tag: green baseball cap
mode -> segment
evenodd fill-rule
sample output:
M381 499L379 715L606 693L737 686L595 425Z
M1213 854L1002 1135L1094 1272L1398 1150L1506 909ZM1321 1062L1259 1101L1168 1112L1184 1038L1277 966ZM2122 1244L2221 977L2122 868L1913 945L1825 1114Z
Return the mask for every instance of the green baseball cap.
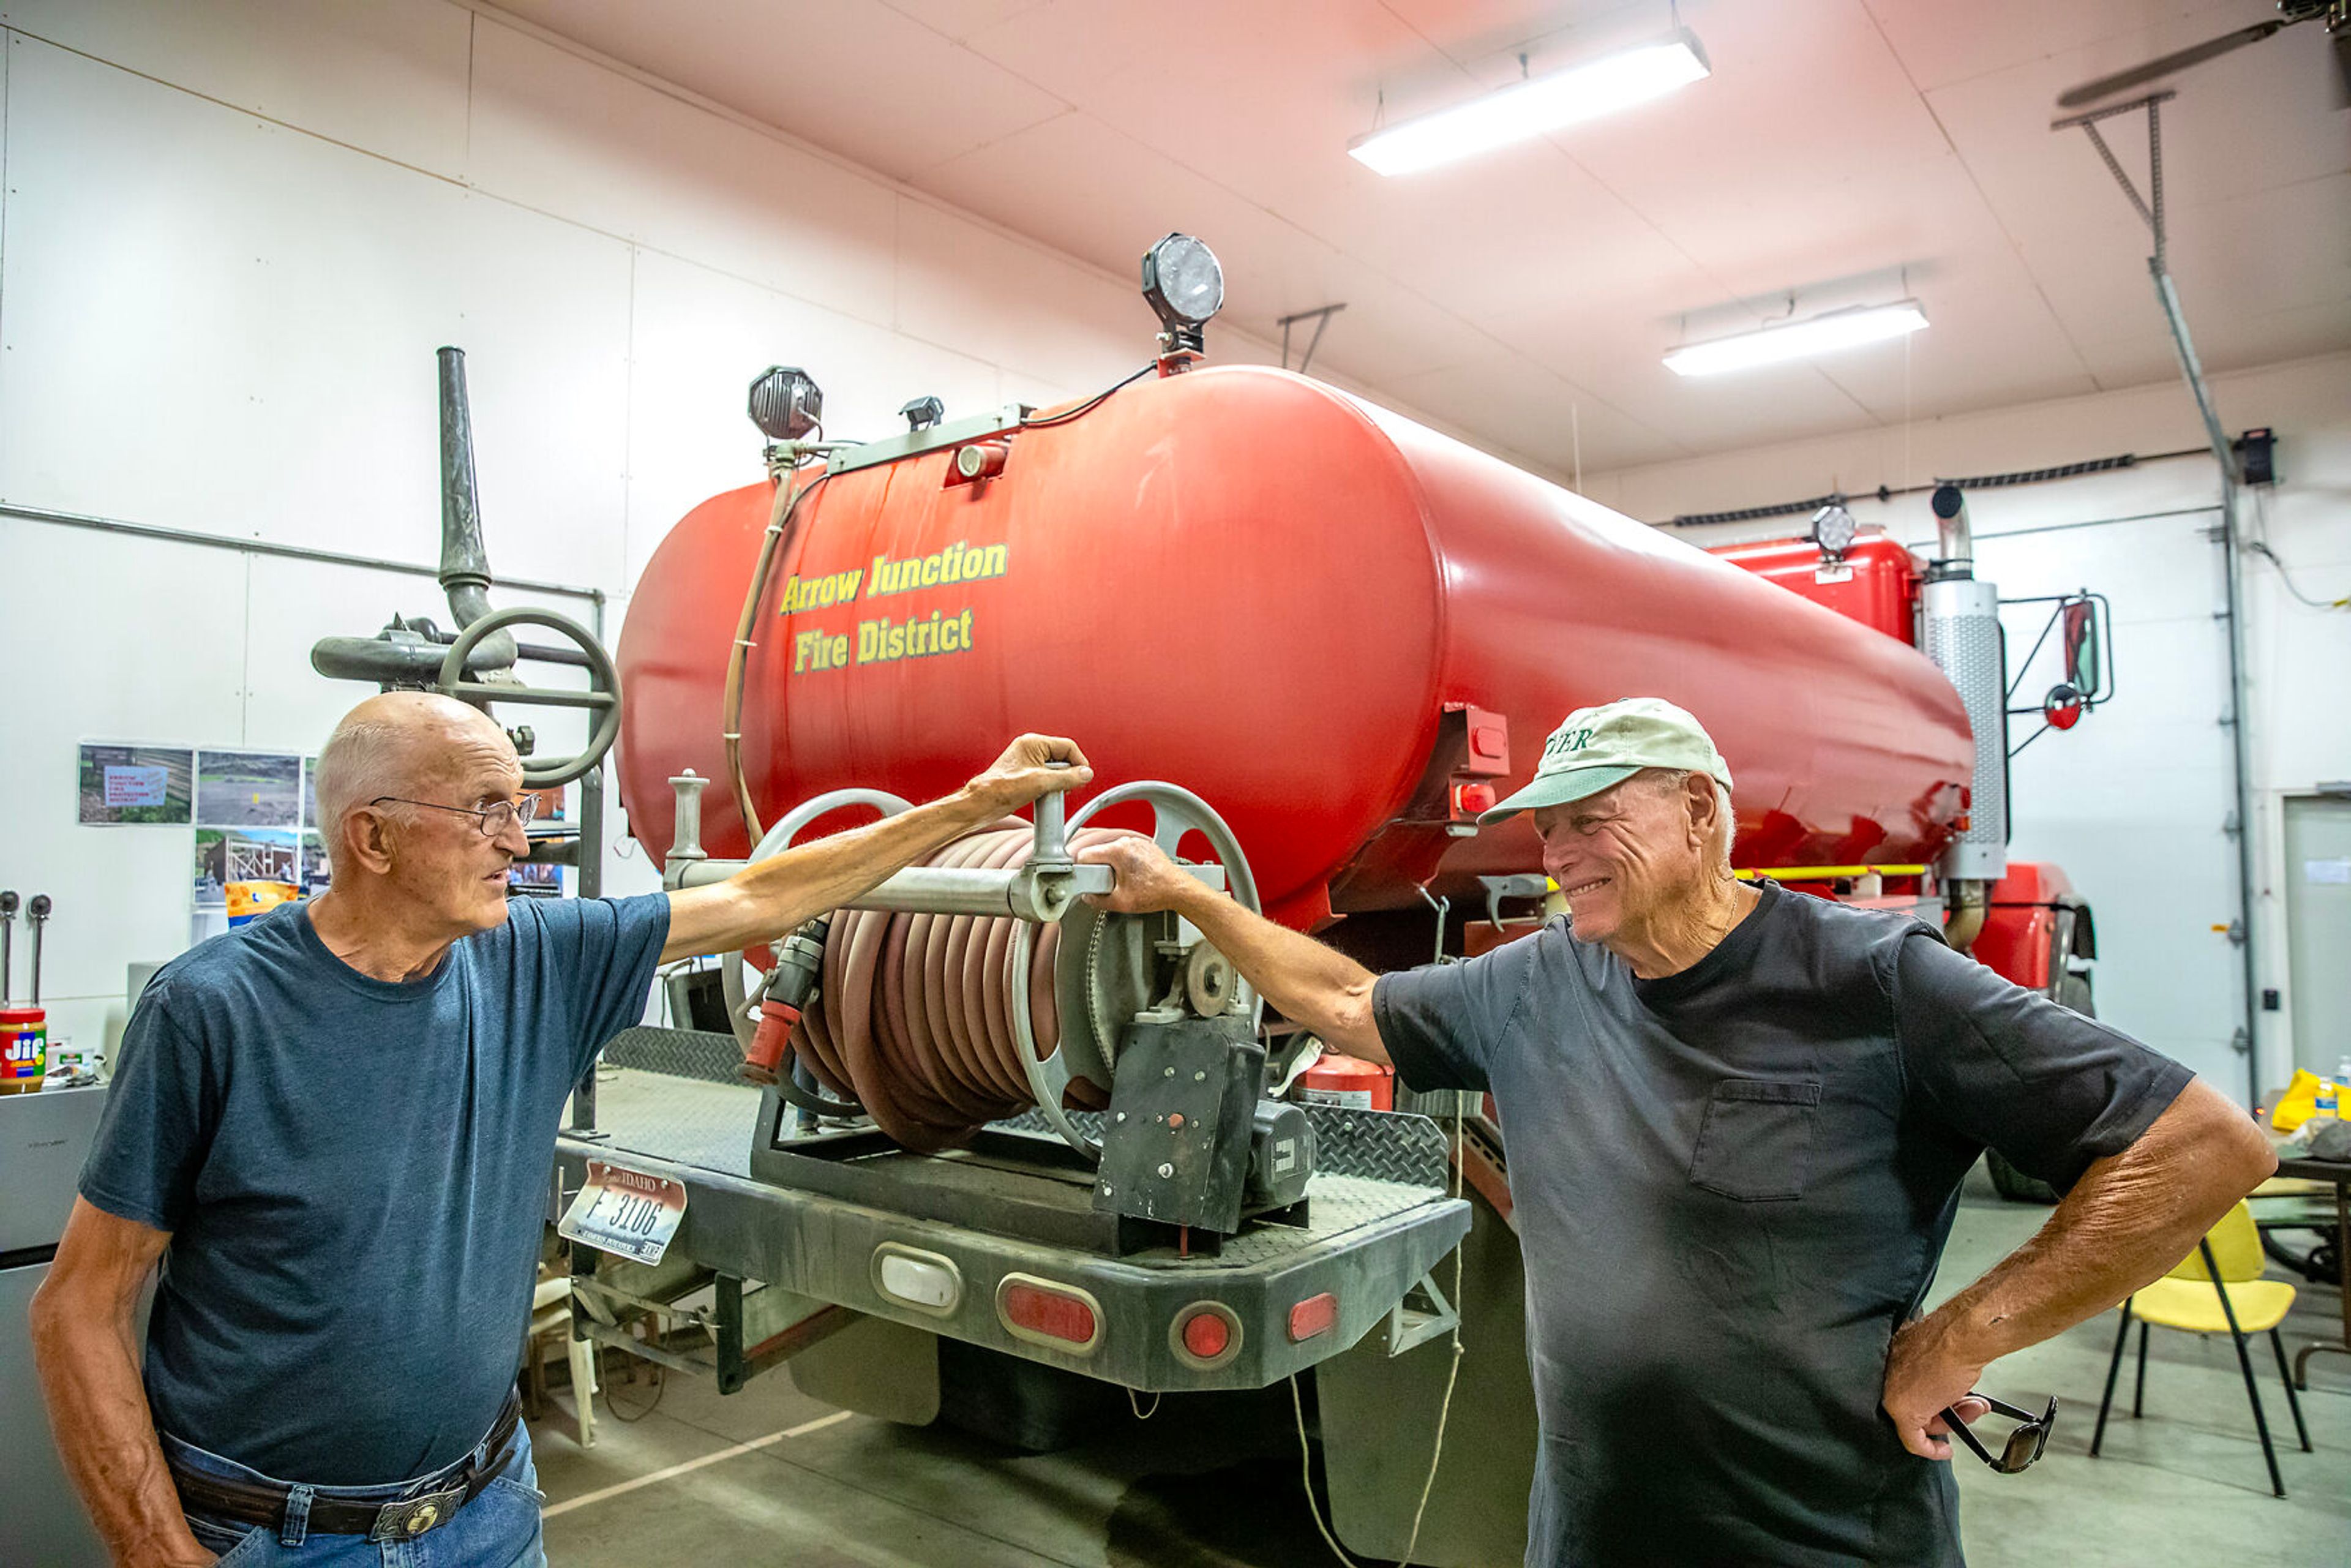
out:
M1727 796L1733 785L1730 772L1705 729L1690 713L1670 703L1652 697L1634 697L1574 711L1549 737L1532 781L1479 817L1480 826L1499 821L1523 810L1573 802L1612 788L1646 768L1705 773L1716 780Z

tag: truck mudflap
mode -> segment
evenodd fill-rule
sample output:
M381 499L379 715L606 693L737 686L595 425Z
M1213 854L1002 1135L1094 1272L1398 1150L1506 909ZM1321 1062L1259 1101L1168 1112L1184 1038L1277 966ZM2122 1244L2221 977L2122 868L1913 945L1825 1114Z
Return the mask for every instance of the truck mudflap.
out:
M1469 1206L1447 1195L1447 1135L1426 1117L1310 1106L1320 1154L1305 1202L1279 1220L1253 1220L1213 1253L1166 1247L1121 1256L1025 1239L989 1228L990 1215L1059 1203L1074 1208L1090 1203L1090 1172L1055 1172L1069 1152L1040 1118L992 1125L978 1149L936 1157L877 1147L862 1134L830 1134L848 1164L874 1173L866 1196L950 1181L957 1220L925 1218L828 1192L756 1180L749 1172L760 1092L746 1085L611 1062L633 1060L624 1034L600 1071L595 1130L566 1129L557 1144L557 1213L580 1187L590 1158L683 1182L689 1197L663 1272L698 1274L737 1301L769 1291L926 1331L1144 1392L1262 1388L1350 1348L1398 1311L1407 1294L1469 1229ZM745 1364L719 1370L722 1388L782 1358L793 1343L788 1326L761 1345L744 1343Z

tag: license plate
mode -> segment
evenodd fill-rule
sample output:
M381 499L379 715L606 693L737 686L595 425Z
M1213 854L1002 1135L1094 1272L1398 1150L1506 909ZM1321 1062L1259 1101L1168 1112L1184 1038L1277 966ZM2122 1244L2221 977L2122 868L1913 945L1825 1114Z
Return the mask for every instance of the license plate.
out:
M559 1236L648 1265L660 1262L684 1216L687 1195L683 1183L600 1161L587 1162L587 1178L558 1226Z

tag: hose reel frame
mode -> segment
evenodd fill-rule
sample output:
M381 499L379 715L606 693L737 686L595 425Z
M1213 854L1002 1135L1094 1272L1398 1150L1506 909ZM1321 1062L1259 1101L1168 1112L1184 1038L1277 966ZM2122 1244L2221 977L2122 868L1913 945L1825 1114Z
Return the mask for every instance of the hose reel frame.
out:
M1090 945L1066 941L1053 977L1064 1034L1050 1056L1040 1058L1029 986L1008 986L1007 1001L1015 1052L1040 1113L1070 1146L1091 1163L1099 1164L1102 1147L1071 1121L1061 1102L1076 1072L1069 1031L1079 1027L1086 1032L1081 1046L1107 1067L1114 1052L1094 1034L1088 995L1092 978L1083 956ZM1199 831L1218 859L1233 898L1254 914L1262 911L1255 881L1238 841L1222 817L1198 795L1172 783L1148 780L1128 783L1104 792L1068 817L1066 832L1073 833L1107 810L1132 804L1146 805L1152 812L1151 837L1171 859L1188 834ZM845 789L821 794L794 808L764 834L750 858L754 862L785 852L814 821L837 810L857 807L872 808L885 819L911 809L911 803L893 793L870 789ZM722 987L732 1027L747 1050L756 1033L757 1020L747 1017L759 998L744 982L741 962L722 966ZM1008 965L1013 974L1027 976L1033 970L1039 921L1008 915L1016 922ZM862 1107L820 1099L817 1106L808 1106L797 1083L787 1090L779 1074L778 1090L794 1103L824 1114L862 1113ZM1069 903L1060 912L1098 921L1113 918L1083 904ZM1246 994L1252 1028L1261 1020L1263 999L1249 989ZM1126 1020L1104 1020L1113 1029Z

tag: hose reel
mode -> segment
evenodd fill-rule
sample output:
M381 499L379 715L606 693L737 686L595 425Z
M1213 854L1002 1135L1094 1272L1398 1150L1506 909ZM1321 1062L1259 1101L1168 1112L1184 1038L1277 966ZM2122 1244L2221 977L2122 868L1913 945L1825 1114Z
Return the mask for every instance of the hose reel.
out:
M1200 833L1217 862L1191 869L1212 885L1222 881L1246 908L1259 907L1254 879L1229 826L1198 796L1172 784L1143 781L1107 791L1064 821L1061 795L1044 797L1031 823L1014 819L951 844L926 864L908 868L831 916L817 999L791 1027L791 1052L835 1098L812 1097L778 1071L778 1092L822 1115L864 1113L908 1147L940 1149L965 1141L980 1124L1034 1106L1075 1151L1099 1162L1102 1145L1067 1115L1065 1098L1101 1110L1112 1095L1122 1030L1142 1015L1164 1023L1189 1017L1238 1018L1252 1036L1262 1007L1216 951L1173 916L1110 915L1081 901L1080 893L1109 889L1108 868L1077 865L1071 852L1122 831L1092 825L1104 811L1136 804L1150 811L1149 836L1172 854L1191 833ZM812 799L786 815L760 841L754 860L782 852L816 819L852 806L895 816L908 802L884 791L843 789ZM746 988L740 966L727 964L723 977L730 1016L748 1054L783 965Z

